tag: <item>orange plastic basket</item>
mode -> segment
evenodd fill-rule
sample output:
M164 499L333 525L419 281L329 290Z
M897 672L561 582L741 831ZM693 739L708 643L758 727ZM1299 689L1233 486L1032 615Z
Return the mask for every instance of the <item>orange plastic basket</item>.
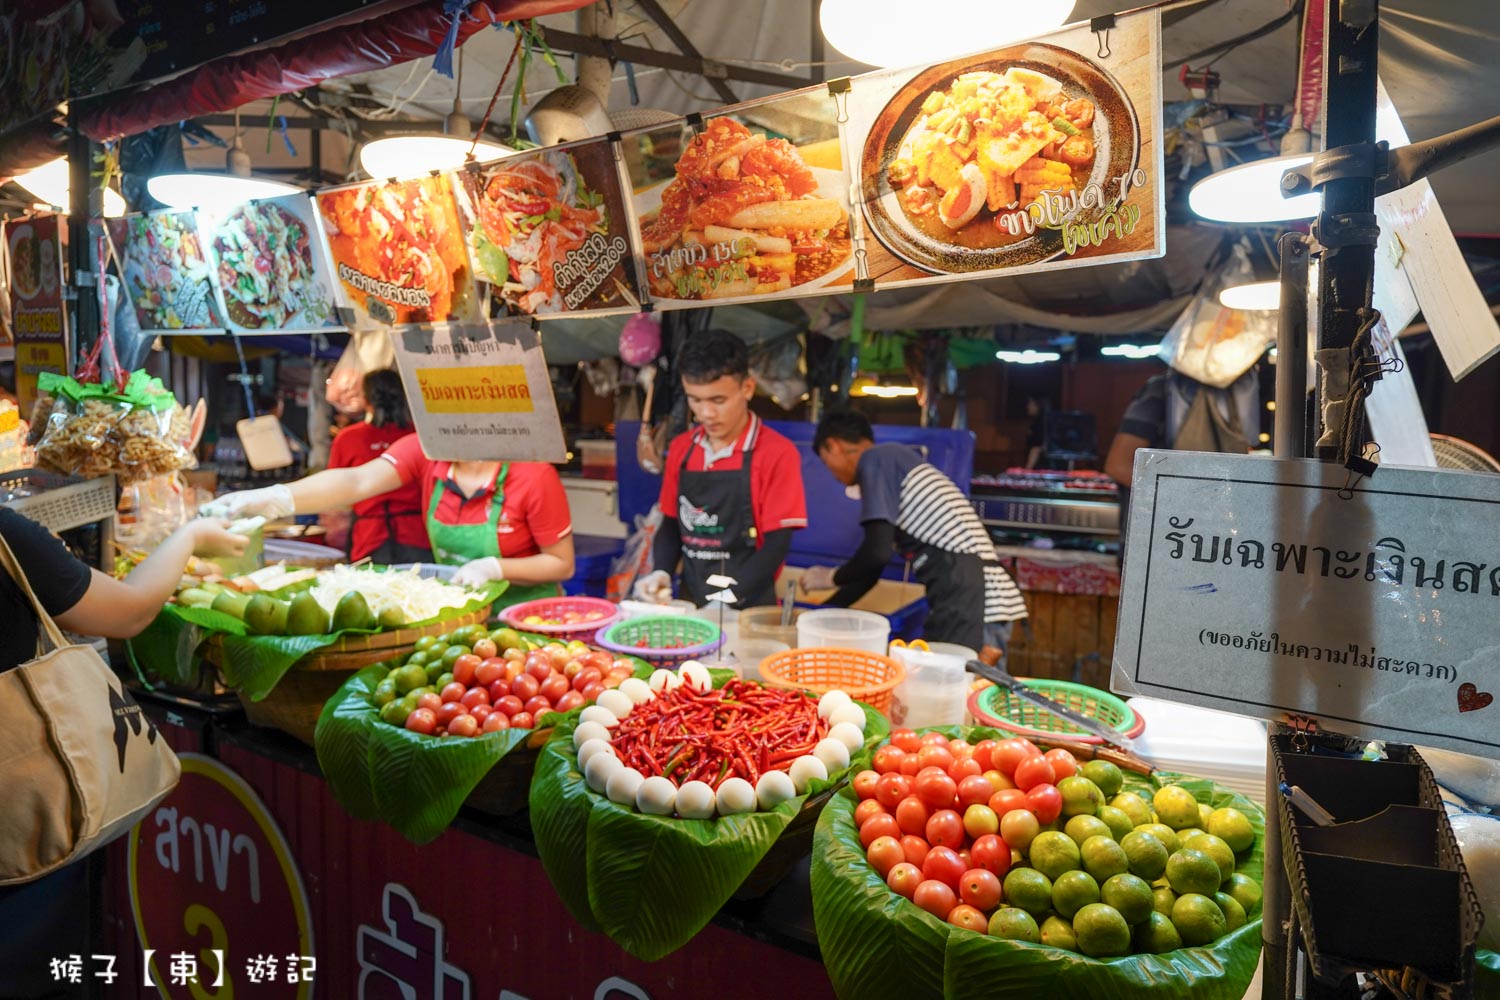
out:
M760 671L762 681L769 686L812 691L820 694L837 688L889 717L893 690L904 680L905 671L901 664L887 656L862 650L838 648L795 648L773 654L762 661Z

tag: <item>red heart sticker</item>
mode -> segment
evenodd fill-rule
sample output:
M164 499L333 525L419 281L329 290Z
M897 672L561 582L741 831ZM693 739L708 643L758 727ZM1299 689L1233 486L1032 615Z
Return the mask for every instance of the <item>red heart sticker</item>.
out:
M1457 696L1459 711L1466 712L1480 710L1490 705L1494 699L1494 695L1489 692L1480 692L1474 683L1464 683L1459 687Z

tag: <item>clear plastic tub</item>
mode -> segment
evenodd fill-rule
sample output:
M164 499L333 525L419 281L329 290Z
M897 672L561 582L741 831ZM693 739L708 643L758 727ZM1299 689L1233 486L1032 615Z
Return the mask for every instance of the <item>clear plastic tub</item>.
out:
M806 611L797 621L797 646L805 648L836 648L855 649L885 655L890 637L890 622L884 616L869 612L846 609L821 609Z
M965 671L968 649L950 644L936 644L944 648L926 651L893 645L889 654L906 668L905 680L893 691L892 723L899 726L921 727L963 724L969 680ZM948 650L962 650L955 654Z
M771 639L753 638L740 636L726 642L724 649L726 655L732 655L737 662L739 672L744 679L757 682L761 681L759 667L762 661L773 654L790 649L789 644Z
M739 633L746 638L773 640L784 644L786 648L790 648L798 643L796 624L805 609L793 608L790 625L783 627L781 623L782 610L780 606L763 606L741 609L739 617Z

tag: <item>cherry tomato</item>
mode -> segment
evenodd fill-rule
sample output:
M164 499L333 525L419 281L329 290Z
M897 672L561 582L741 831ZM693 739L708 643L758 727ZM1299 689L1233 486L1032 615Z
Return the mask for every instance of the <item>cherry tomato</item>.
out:
M526 669L526 673L540 682L546 679L553 673L553 665L549 662L536 662L528 665Z
M984 776L989 780L996 790L1012 789L1016 787L1014 781L999 770L991 769L984 772Z
M946 772L955 763L955 759L945 746L926 745L917 754L922 767L935 766Z
M480 687L475 687L464 693L460 700L466 709L471 709L478 705L489 705L490 701L487 689Z
M497 656L498 654L498 647L494 640L487 638L483 638L476 641L473 645L473 654L477 656L482 660Z
M444 687L440 693L440 699L441 703L447 703L460 701L469 688L455 680Z
M444 703L438 694L429 691L424 693L417 698L416 707L421 708L426 708L434 712Z
M924 878L938 880L956 891L960 878L967 869L957 852L944 846L934 846L928 854L922 866Z
M966 777L958 784L957 793L959 803L965 807L977 804L987 804L996 791L994 787L988 779L982 775L971 775Z
M481 726L494 710L490 704L485 703L470 707L469 712Z
M916 753L921 747L921 738L914 730L907 728L900 728L891 731L889 744L909 753Z
M566 677L560 674L552 674L542 682L539 688L539 694L555 703L565 694L573 690Z
M999 742L992 750L992 761L996 768L1008 776L1013 776L1018 766L1031 755L1026 749L1029 742L1018 738L1012 738Z
M552 711L553 706L549 699L541 695L536 695L524 703L523 708L523 713L528 713L538 718L542 715Z
M596 650L583 655L581 661L586 669L594 669L600 672L601 676L618 666L623 666L629 669L630 665L629 661L621 660L615 660L608 652Z
M896 808L902 799L912 793L912 781L904 775L894 774L887 774L881 776L876 785L876 798L888 811Z
M482 665L483 658L471 653L462 655L456 658L452 666L455 681L463 683L467 686L475 677L478 668Z
M900 862L893 866L886 875L887 885L896 893L908 899L912 898L917 887L922 882L922 875L919 866L906 862Z
M904 862L904 853L898 840L883 835L872 842L867 851L867 860L880 876L884 879L896 865Z
M956 759L962 760L972 756L973 750L973 746L963 739L954 739L949 742L947 746Z
M988 919L980 909L966 903L960 903L953 908L945 918L947 923L962 928L984 934L988 932Z
M1075 757L1065 749L1058 748L1045 752L1044 757L1052 764L1056 782L1078 773L1079 766Z
M503 676L508 682L512 682L525 671L524 670L521 662L517 660L507 660Z
M494 707L499 711L512 718L523 710L523 703L520 698L512 694L504 696L494 703Z
M471 738L477 735L479 731L479 724L472 715L466 713L458 716L449 723L448 730L449 734L456 737Z
M1042 784L1055 784L1057 779L1051 761L1043 757L1029 757L1018 766L1013 777L1018 788L1025 791Z
M508 665L505 661L492 658L481 662L474 670L472 680L487 686L502 678L506 677ZM455 680L457 680L457 674L455 670Z
M535 725L535 720L531 713L522 711L510 717L511 727L521 729L533 729Z
M975 867L987 870L1002 878L1009 869L1011 864L1011 850L1001 837L995 834L987 834L976 839L970 848L971 862Z
M987 739L980 742L974 746L973 758L980 763L982 770L988 771L995 767L992 758L992 753L999 741Z
M895 811L895 817L903 833L920 836L925 834L927 822L933 811L919 796L909 795L901 800Z
M854 821L857 828L862 827L865 821L873 816L886 813L885 808L875 799L871 798L860 802L854 813Z
M921 908L945 921L948 915L957 904L957 897L953 888L943 882L927 878L917 886L911 900Z
M976 839L989 834L997 834L999 830L999 816L985 804L977 803L967 807L962 814L964 829L968 837Z
M962 847L965 841L965 831L962 818L955 810L943 809L933 813L928 820L925 829L925 838L934 848L945 847L957 851Z
M447 727L457 715L467 714L467 707L460 701L446 702L437 710L436 715L437 724L441 727Z
M424 708L417 708L407 716L405 727L411 731L426 735L431 735L437 727L437 722L435 714L432 710Z
M602 683L594 682L583 689L581 693L587 703L596 701L598 697L606 689Z
M900 840L901 845L905 853L906 861L918 867L922 865L931 849L926 840L919 836L909 835L903 835Z
M936 745L946 748L948 744L948 738L939 732L934 731L920 735L920 743L923 745Z
M530 674L522 674L511 683L511 693L522 700L523 702L539 694L540 682Z
M579 671L577 675L573 678L572 685L574 689L581 692L590 685L603 682L603 672L590 668L586 668Z
M1014 788L1000 790L990 797L987 804L1002 819L1006 813L1018 809L1029 809L1026 793Z
M488 733L508 729L510 726L509 718L502 712L496 711L486 717L482 725L482 731Z
M907 753L902 759L900 763L900 773L909 777L915 777L921 769L920 761L917 753Z
M511 693L511 683L502 676L486 686L491 698L491 704Z
M572 660L563 666L562 674L571 682L584 668L582 663L577 660Z
M947 774L937 774L919 775L914 784L915 791L927 805L935 809L949 809L957 802L957 785Z
M908 755L898 747L888 745L879 749L875 754L873 760L873 769L880 774L886 774L900 771L902 762Z
M880 777L880 772L866 769L858 773L853 780L853 787L861 800L873 799L876 785Z
M959 757L947 770L948 775L957 783L962 783L965 778L982 774L982 769L978 763L970 757Z
M961 899L970 906L978 910L989 911L997 907L1001 899L1002 887L999 879L994 872L983 867L967 870L961 877L959 891Z
M558 699L555 704L555 710L561 713L566 713L583 706L585 702L583 695L578 691L569 690Z
M868 848L877 838L884 837L899 839L902 835L894 817L882 812L868 818L859 828L859 834L862 845Z
M1034 813L1039 823L1045 825L1053 822L1061 815L1062 805L1062 797L1056 786L1049 783L1033 786L1026 794L1028 809Z

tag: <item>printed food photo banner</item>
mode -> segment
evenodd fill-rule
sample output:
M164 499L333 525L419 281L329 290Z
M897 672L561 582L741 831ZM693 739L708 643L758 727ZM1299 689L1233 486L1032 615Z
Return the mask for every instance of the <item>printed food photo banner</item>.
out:
M318 234L312 201L303 194L246 203L225 211L203 213L229 328L237 333L304 332L339 327L332 273L324 241Z
M142 333L177 333L225 330L224 308L204 229L195 211L160 211L108 220L107 227L120 268L123 285L135 308Z
M41 373L68 374L67 317L62 295L62 261L59 218L52 214L44 214L8 223L4 229L8 267L16 368L16 391L22 418L29 419L38 394L37 381Z

